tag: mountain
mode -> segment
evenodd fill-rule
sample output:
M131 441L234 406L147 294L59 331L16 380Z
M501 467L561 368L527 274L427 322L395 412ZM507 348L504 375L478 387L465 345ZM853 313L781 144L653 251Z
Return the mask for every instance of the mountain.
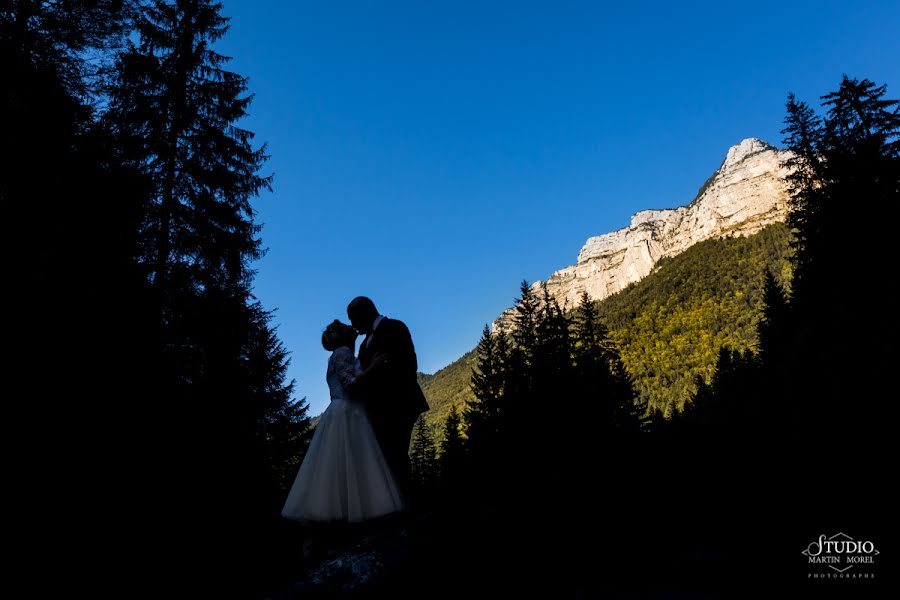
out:
M575 306L584 290L593 300L601 300L646 277L660 259L677 255L700 241L731 235L750 235L775 222L782 222L786 219L788 194L784 181L785 169L781 165L787 154L756 138L748 138L729 149L721 165L703 185L694 199L689 204L675 208L642 210L633 215L629 226L587 240L578 255L576 264L553 273L546 281L549 291L562 303ZM511 326L512 309L508 309L493 324L494 329ZM536 281L532 286L538 288L542 282Z
M731 147L719 168L709 177L689 204L677 208L644 210L634 214L628 227L586 240L575 265L556 272L547 279L548 289L571 308L575 306L583 289L594 299L622 353L622 358L642 397L653 407L663 410L681 406L694 389L694 376L710 377L721 345L743 350L753 346L762 304L762 282L765 269L771 269L782 283L789 286L790 270L787 262L789 233L785 224L788 197L781 163L787 154L753 137ZM434 424L443 421L452 405L461 406L471 395L469 384L475 358L472 350L443 369L419 380L431 406L427 419ZM511 326L511 311L505 311L493 324L494 329Z
M668 412L674 407L680 408L695 389L694 377L698 375L708 380L713 372L719 349L724 346L740 350L755 347L756 329L763 307L763 278L766 269L772 270L779 282L789 287L790 267L787 259L790 234L784 223L775 223L752 235L709 239L694 245L681 254L660 260L647 277L596 303L600 315L609 328L611 337L620 349L623 362L642 398L653 408ZM471 395L469 384L475 362L474 351L471 351L423 381L422 386L431 407L426 419L435 425L445 419L452 405L461 406ZM548 399L548 413L555 410L552 399Z

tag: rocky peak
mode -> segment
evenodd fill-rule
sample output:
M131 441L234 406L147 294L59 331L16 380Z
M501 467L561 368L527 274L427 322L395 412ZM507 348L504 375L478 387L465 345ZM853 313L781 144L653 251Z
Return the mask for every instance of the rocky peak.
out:
M724 161L719 171L732 169L739 163L749 156L760 152L769 151L776 151L775 147L757 138L748 138L743 140L739 143L729 148Z
M660 258L676 255L696 243L709 238L752 234L772 223L786 220L788 194L784 179L787 173L783 164L787 154L756 138L748 138L730 148L720 167L707 182L698 197L689 204L674 208L641 210L633 215L628 226L587 240L578 255L576 264L553 273L546 281L549 291L561 302L575 307L583 291L596 301L602 299L647 276ZM495 332L499 326L511 327L511 309L504 312L493 324ZM532 285L536 288L541 285L539 281Z

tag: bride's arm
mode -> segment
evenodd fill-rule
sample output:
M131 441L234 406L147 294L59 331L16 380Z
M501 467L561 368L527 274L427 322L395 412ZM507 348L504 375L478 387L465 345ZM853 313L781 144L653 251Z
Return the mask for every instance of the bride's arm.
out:
M335 351L335 366L336 372L341 383L344 388L349 390L353 387L355 379L358 373L357 366L357 362L353 355L352 351L348 348L341 348Z

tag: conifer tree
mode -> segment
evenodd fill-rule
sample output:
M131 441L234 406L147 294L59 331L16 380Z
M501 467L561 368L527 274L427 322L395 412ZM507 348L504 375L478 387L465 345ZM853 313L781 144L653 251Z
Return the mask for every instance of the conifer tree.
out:
M762 318L757 326L759 355L762 361L773 364L780 359L775 355L785 347L786 343L785 338L790 316L787 295L770 270L766 270L763 291L763 298L764 310Z
M872 214L887 214L897 204L900 175L900 101L885 98L886 86L844 76L837 90L822 97L827 113L820 121L809 108L789 97L786 136L789 150L816 168L800 169L790 176L791 198L789 221L795 232L794 255L794 279L792 283L790 348L781 350L783 364L777 369L792 376L791 405L796 407L797 424L812 437L827 432L853 437L880 437L867 434L884 421L877 416L881 395L875 383L878 373L887 373L891 367L883 348L883 340L893 338L898 330L897 315L885 274L893 268L890 236L876 235L867 240L865 261L846 251L847 232L868 229ZM839 278L851 272L858 285L838 284ZM868 373L872 376L858 378L850 373ZM815 161L804 157L815 153ZM847 339L853 339L852 350Z
M247 264L263 254L249 200L264 189L271 189L271 177L258 174L267 157L264 146L252 148L253 134L235 124L246 114L253 95L246 95L248 79L225 69L230 58L217 53L211 46L228 31L228 19L220 14L222 3L205 0L152 0L138 22L139 43L131 42L119 60L117 75L110 90L109 122L126 145L126 158L141 166L155 181L154 203L144 226L145 252L141 259L146 263L151 279L163 295L172 285L201 288L247 283L252 275Z
M571 382L572 353L571 342L570 321L556 299L548 290L546 282L542 282L539 320L537 325L538 343L535 352L536 371L542 375L540 385L545 393L556 391L564 396L567 392L563 388Z
M238 126L252 99L246 78L224 68L229 60L212 47L228 30L228 19L220 14L223 4L206 0L152 0L144 4L137 26L137 36L120 56L107 90L110 105L103 124L117 138L117 160L140 171L150 183L137 257L152 295L159 331L157 342L163 353L156 378L164 390L153 405L170 431L164 453L169 477L185 493L181 511L194 521L184 530L195 532L193 543L240 567L248 586L257 570L266 568L267 554L252 549L263 547L278 551L264 539L280 525L279 509L308 437L306 405L291 400L292 384L285 381L286 354L269 324L271 316L252 298L252 262L263 254L251 199L271 186L272 177L259 174L266 159L265 146L252 147L253 134ZM210 504L207 500L227 480L231 491ZM227 533L218 526L226 518L231 523Z
M827 191L822 185L825 167L822 153L823 125L820 118L805 102L797 100L791 93L786 104L787 114L782 132L785 136L784 141L791 152L784 164L789 170L786 180L791 193L788 223L794 234L791 241L793 269L792 288L802 297L808 294L802 290L807 286L807 280L821 277L812 273L818 266L818 262L810 259L823 253L822 226L823 211L827 203Z
M523 280L520 285L520 297L516 300L514 320L515 326L512 333L512 338L516 354L521 355L516 358L521 361L523 367L534 366L534 355L538 345L539 328L541 316L540 303L536 294L527 281Z
M16 95L25 92L18 77L29 71L34 72L52 73L55 80L68 96L84 103L87 109L92 102L102 75L115 51L121 47L135 17L139 2L135 0L94 0L78 2L50 2L39 0L18 0L0 5L0 41L3 47L6 83L14 95L4 97L15 102Z
M638 403L631 379L626 370L614 342L610 339L607 327L599 317L594 304L587 294L583 293L576 311L573 330L575 371L577 377L579 394L591 399L596 398L596 402L587 401L586 409L591 411L592 420L602 435L608 435L611 431L635 433L639 430L646 407Z
M541 315L540 305L537 297L526 280L520 284L520 297L516 300L514 321L505 377L505 388L508 399L506 403L511 421L515 421L514 429L520 426L519 419L532 408L533 393L536 380L535 360L539 342L539 327Z
M474 398L467 400L463 415L466 426L468 446L476 462L485 460L493 447L500 443L503 415L502 398L503 390L504 358L500 344L505 344L505 333L492 334L489 326L485 325L476 350L476 364L472 372L470 385Z
M436 448L433 435L423 416L420 415L415 425L410 455L410 463L412 479L416 487L421 491L428 491L436 481L437 471L437 463Z
M452 406L444 425L443 436L441 440L438 466L442 482L445 486L452 487L459 484L467 466L466 447L461 433L462 419L455 406Z
M260 448L259 455L262 460L262 468L269 471L264 484L272 488L272 497L279 498L288 493L311 438L310 421L306 399L294 400L295 381L286 381L286 374L290 361L287 350L271 324L274 312L265 310L257 300L249 306L252 328L245 345L246 359L245 369L247 374L249 397L261 400L257 403L247 402L257 409L255 435Z

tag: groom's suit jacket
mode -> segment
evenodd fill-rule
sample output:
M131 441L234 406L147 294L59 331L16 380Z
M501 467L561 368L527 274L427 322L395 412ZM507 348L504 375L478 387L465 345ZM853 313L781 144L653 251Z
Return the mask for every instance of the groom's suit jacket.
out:
M374 331L368 344L363 340L359 350L359 359L362 369L367 372L358 379L368 396L367 407L373 425L377 428L391 422L413 423L419 414L428 410L429 406L417 380L417 359L411 336L407 327L402 321L383 317ZM374 359L381 355L386 355L388 361L377 364L370 369Z

